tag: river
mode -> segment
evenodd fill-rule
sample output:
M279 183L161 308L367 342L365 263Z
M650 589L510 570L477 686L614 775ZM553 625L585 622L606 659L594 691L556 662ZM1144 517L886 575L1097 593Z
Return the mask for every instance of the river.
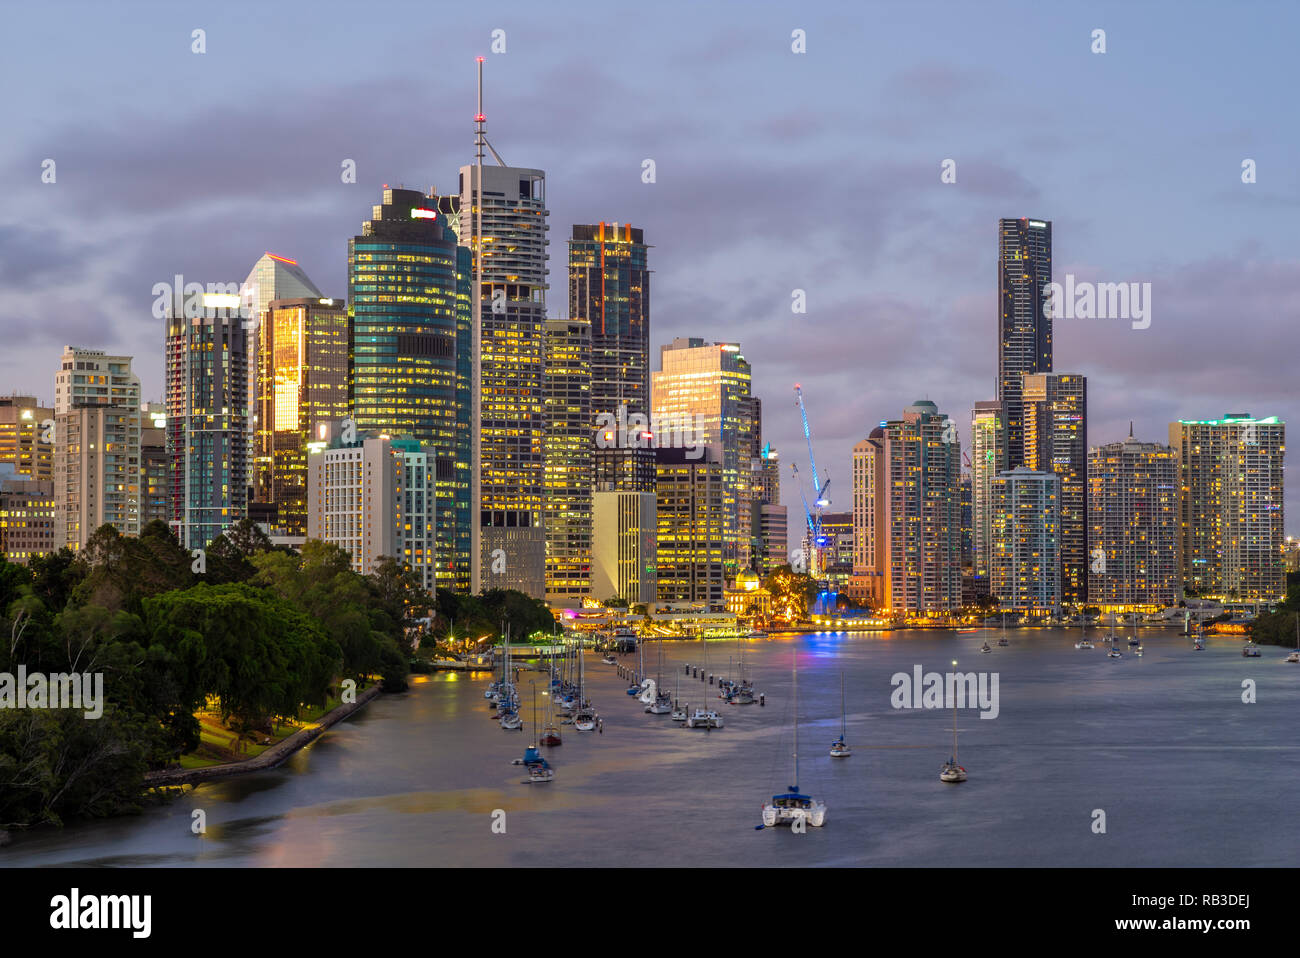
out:
M1142 631L1145 656L1109 659L1103 649L1075 650L1076 631L1010 630L1010 647L996 647L997 629L971 635L937 631L773 636L745 643L745 663L767 706L722 706L723 730L680 729L666 716L648 716L610 666L588 661L590 695L604 719L604 734L564 730L564 745L547 751L558 775L551 784L527 786L512 759L521 755L532 731L505 732L491 719L482 692L491 676L448 673L416 677L408 694L381 697L278 768L206 785L136 816L19 834L0 853L0 866L720 866L837 865L918 866L1294 866L1300 863L1300 818L1290 813L1300 778L1294 732L1300 701L1300 666L1283 662L1287 650L1265 647L1261 658L1243 658L1240 639L1211 639L1203 653L1175 634ZM965 784L943 785L937 776L951 749L953 711L892 708L891 675L948 670L954 658L959 670L998 673L998 716L990 721L973 708L958 712L959 759L970 775ZM762 801L791 783L791 663L798 656L800 787L829 805L824 828L755 830ZM694 705L717 692L681 674L682 662L702 663L702 643L664 643L664 683ZM840 672L846 676L849 758L830 759L827 748L840 729ZM709 642L709 670L725 674L738 643ZM528 720L532 677L543 690L542 674L523 672L524 716ZM646 646L646 671L654 678L659 646ZM190 831L195 808L206 813L205 834ZM1256 703L1243 703L1243 679L1254 681ZM978 652L986 637L995 647L991 655Z

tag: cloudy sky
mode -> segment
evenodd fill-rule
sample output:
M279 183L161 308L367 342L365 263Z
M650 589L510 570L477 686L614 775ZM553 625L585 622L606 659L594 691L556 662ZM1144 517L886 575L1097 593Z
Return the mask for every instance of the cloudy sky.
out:
M993 396L996 371L996 219L1002 215L1052 220L1056 278L1152 284L1151 327L1139 331L1123 320L1058 320L1054 368L1089 376L1092 445L1126 436L1166 441L1169 421L1243 412L1300 421L1294 362L1300 289L1300 145L1294 103L1298 9L1293 3L779 2L745 0L513 3L382 2L64 2L5 4L0 40L0 298L0 389L51 398L60 347L68 343L134 355L147 397L161 398L163 328L151 314L153 284L172 279L238 283L265 250L294 258L327 294L346 296L346 245L387 183L454 192L458 167L472 159L475 55L486 55L488 137L509 164L546 169L551 220L551 313L565 315L564 242L571 224L615 220L643 227L652 249L652 349L680 334L741 343L764 401L765 433L788 463L805 455L791 385L802 382L834 508L847 508L851 445L914 400L928 397L958 421L965 441L971 404ZM1300 488L1288 488L1287 531L1300 532ZM807 290L807 313L791 313L792 289ZM357 183L341 182L343 160L356 160ZM944 160L956 161L956 183L940 182ZM1242 183L1243 160L1254 159L1257 183ZM792 53L793 30L806 31L806 53ZM641 182L644 159L655 160L656 183ZM205 30L206 53L192 52L194 29ZM492 53L492 31L505 31L505 53ZM1095 29L1105 30L1105 54L1092 53ZM44 160L54 159L55 183L42 183ZM784 500L797 506L799 494L787 476Z

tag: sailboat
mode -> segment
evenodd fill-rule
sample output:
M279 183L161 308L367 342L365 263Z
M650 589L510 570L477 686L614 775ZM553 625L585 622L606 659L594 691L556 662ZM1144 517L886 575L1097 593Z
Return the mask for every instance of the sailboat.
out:
M702 728L709 729L722 727L724 721L716 710L700 707L691 712L685 723L685 728ZM704 668L702 674L707 673L707 639L702 633L701 638L704 650Z
M645 709L647 713L659 715L672 713L672 699L667 692L662 690L663 646L663 638L658 641L659 649L659 663L657 680L655 684L656 693L654 699Z
M1115 620L1115 614L1112 612L1111 622L1109 636L1110 649L1107 653L1107 658L1120 658L1123 654L1116 646L1117 637L1114 630Z
M848 757L851 753L851 748L846 741L846 719L845 696L845 678L842 670L841 677L841 709L842 715L841 734L837 740L831 744L829 753L831 757Z
M499 702L499 716L500 726L506 730L522 730L522 719L518 713L518 697L515 685L505 680ZM505 671L509 675L510 651L510 639L509 626L507 626L505 640Z
M682 723L686 722L688 717L687 708L685 703L681 703L679 699L680 673L676 678L672 710L670 716L671 720L675 722Z
M595 729L598 718L594 710L585 697L585 654L581 644L578 649L578 671L579 679L577 697L577 708L573 718L574 728L578 731L587 732Z
M1009 641L1006 635L1006 614L1004 610L1002 614L1001 632L1001 636L998 642L998 647L1005 647L1009 646Z
M826 803L801 793L798 784L798 720L797 697L797 649L793 652L794 664L792 671L792 688L794 712L793 753L793 782L786 793L774 795L771 800L762 806L762 823L764 827L793 823L799 819L805 824L821 827L824 823L826 814Z
M1080 641L1075 644L1075 649L1094 649L1093 643L1087 639L1086 633L1087 619L1087 613L1085 609L1081 614L1081 636Z
M554 771L550 766L546 759L541 756L537 743L537 695L535 683L531 683L533 687L533 704L532 709L533 739L534 743L526 748L522 764L528 768L529 778L523 782L526 784L537 784L551 782L554 777Z
M638 670L633 681L626 690L626 694L630 696L637 696L641 694L643 690L641 683L644 673L643 643L639 637L637 640L637 646L639 657L639 663Z
M958 783L966 781L967 777L966 769L957 764L957 707L955 694L953 700L953 749L949 762L945 764L941 770L940 778L943 783ZM953 664L954 668L958 665L954 659Z
M1285 661L1289 663L1300 663L1300 615L1296 616L1296 649L1288 655Z

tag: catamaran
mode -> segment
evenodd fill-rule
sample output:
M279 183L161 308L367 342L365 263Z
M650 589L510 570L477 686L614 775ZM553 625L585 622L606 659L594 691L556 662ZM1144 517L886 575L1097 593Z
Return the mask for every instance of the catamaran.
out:
M966 781L967 777L966 769L957 764L957 707L956 698L954 694L953 699L953 749L949 762L945 764L941 770L940 778L943 783L958 783ZM954 659L953 664L954 668L958 665Z
M798 784L798 720L797 697L797 648L794 652L794 665L792 671L792 688L794 715L793 732L793 782L786 793L774 795L771 800L762 805L762 823L764 827L787 824L792 825L797 821L819 827L825 823L826 807L824 802L801 793Z
M846 719L845 696L845 678L843 670L841 676L841 710L842 714L841 733L838 739L832 743L829 753L831 757L846 757L851 755L851 748L846 741Z

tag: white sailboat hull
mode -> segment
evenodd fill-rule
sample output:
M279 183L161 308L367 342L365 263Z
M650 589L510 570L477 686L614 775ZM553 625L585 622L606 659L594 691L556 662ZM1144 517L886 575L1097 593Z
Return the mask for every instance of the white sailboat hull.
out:
M793 825L795 821L801 819L808 825L816 827L824 826L826 815L826 805L819 801L813 801L809 808L795 807L778 807L769 802L764 804L762 812L762 819L764 826L771 827L782 825Z

